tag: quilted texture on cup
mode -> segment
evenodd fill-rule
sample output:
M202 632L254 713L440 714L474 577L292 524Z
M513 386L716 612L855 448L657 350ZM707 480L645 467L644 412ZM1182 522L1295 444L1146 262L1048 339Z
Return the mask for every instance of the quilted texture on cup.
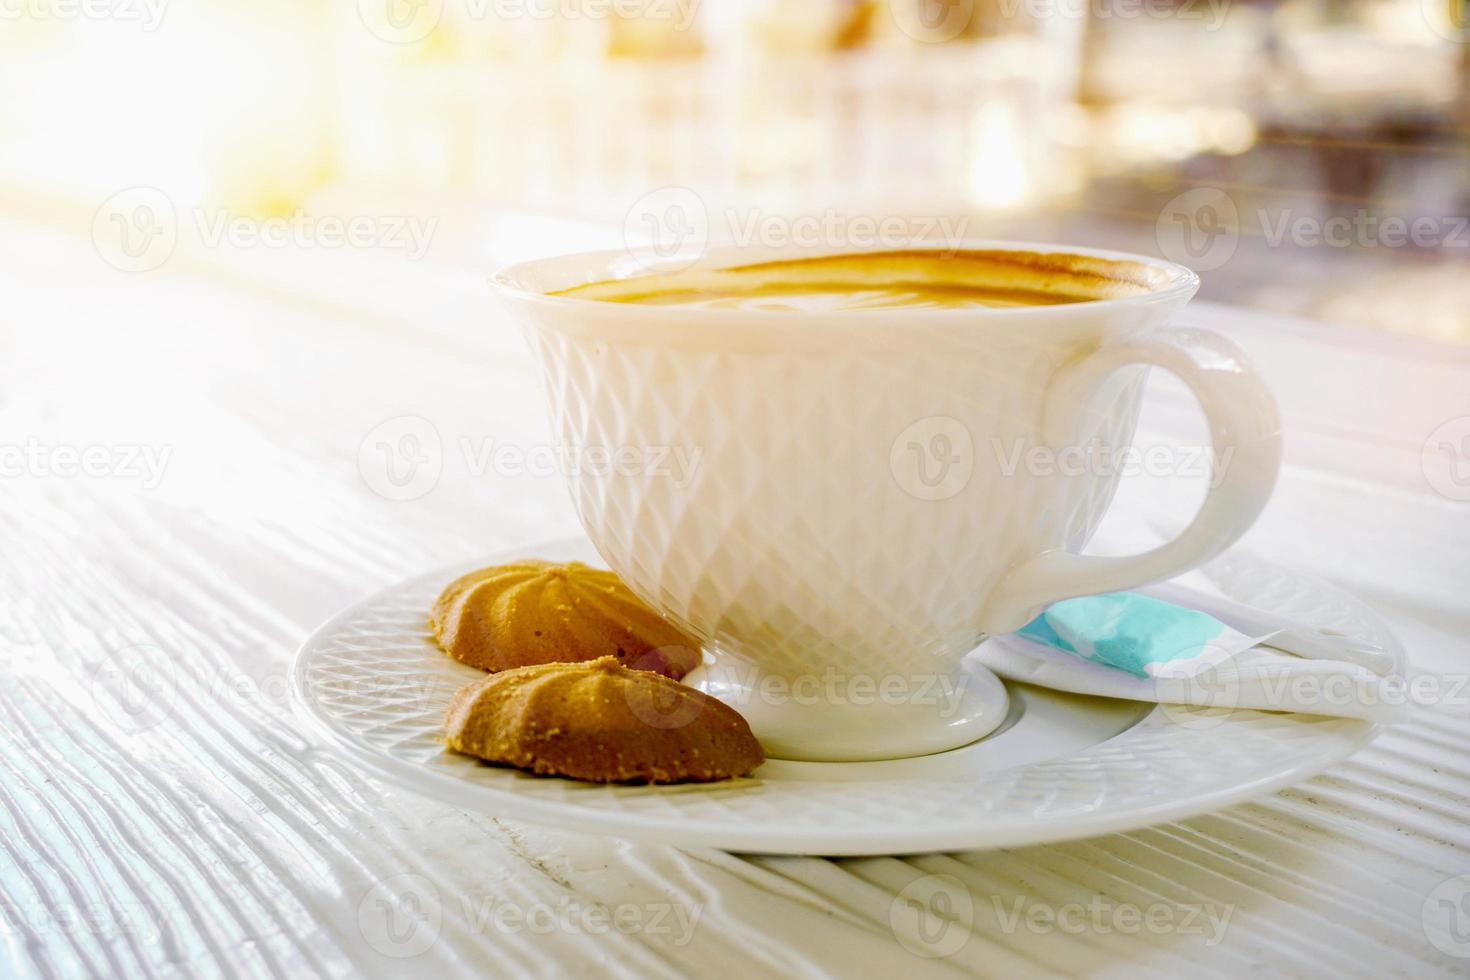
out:
M1117 486L1116 474L1065 475L1031 465L1026 453L1038 446L1049 375L1071 349L1040 343L1035 338L915 327L905 335L883 330L853 343L752 349L748 345L662 346L536 328L527 331L543 368L554 429L565 444L624 461L621 465L585 466L568 476L578 513L597 550L636 593L704 639L787 677L827 671L885 676L950 670L979 638L979 616L987 594L1013 563L1051 548L1079 548L1091 537ZM1146 368L1121 372L1089 405L1061 406L1079 419L1077 443L1121 447L1131 438Z

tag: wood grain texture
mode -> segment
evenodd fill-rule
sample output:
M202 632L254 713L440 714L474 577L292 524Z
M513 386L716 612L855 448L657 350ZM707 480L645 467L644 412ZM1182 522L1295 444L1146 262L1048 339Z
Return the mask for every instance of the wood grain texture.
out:
M310 287L274 257L245 256L129 277L102 266L80 235L0 231L0 444L7 452L0 491L0 972L14 976L534 976L927 975L1032 976L1442 975L1470 966L1426 941L1424 906L1432 888L1470 870L1470 692L1452 689L1470 663L1464 595L1470 539L1463 504L1307 461L1288 468L1279 497L1247 543L1267 557L1323 574L1368 599L1400 633L1417 664L1448 678L1435 705L1334 771L1284 793L1187 822L1058 846L894 859L741 858L543 831L409 797L363 777L303 736L286 705L286 674L295 645L321 620L362 595L424 570L574 529L559 478L486 461L497 446L531 453L547 439L528 358L479 290L479 274L321 263ZM429 420L443 470L434 488L412 500L384 500L373 435L401 436L405 416ZM1308 330L1207 310L1280 374L1321 344ZM1396 432L1334 435L1407 473L1424 432L1402 419ZM961 902L943 936L916 941L903 930L905 900L938 893ZM58 476L61 447L107 454L106 473ZM1129 928L1117 910L1173 910L1169 929ZM167 460L156 480L123 456L150 449ZM1229 916L1220 935L1182 917L1192 908ZM1443 371L1429 351L1407 351L1397 361ZM1371 375L1375 352L1331 356ZM435 295L416 315L413 290ZM1063 918L1036 926L1034 908Z

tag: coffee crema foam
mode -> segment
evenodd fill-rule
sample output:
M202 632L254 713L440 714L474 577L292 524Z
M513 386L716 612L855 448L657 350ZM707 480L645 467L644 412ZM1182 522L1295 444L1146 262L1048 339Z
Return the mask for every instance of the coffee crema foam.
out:
M1046 253L1012 250L968 250L953 252L914 250L847 254L768 262L713 270L695 269L598 282L556 292L552 295L619 303L699 309L824 313L903 309L926 310L1061 305L1145 294L1164 289L1170 276L1163 270L1143 263L1064 253Z

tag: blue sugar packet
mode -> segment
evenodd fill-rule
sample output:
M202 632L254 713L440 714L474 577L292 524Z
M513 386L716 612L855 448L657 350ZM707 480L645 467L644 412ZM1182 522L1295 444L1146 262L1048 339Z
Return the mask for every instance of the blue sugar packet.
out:
M1077 598L1054 603L1016 635L1074 654L1079 658L1145 677L1178 672L1189 661L1212 651L1218 655L1225 648L1237 651L1255 643L1207 614L1135 593L1123 592Z

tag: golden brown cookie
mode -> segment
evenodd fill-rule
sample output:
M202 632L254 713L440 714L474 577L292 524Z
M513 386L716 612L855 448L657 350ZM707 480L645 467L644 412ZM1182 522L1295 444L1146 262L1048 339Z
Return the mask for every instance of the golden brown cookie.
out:
M636 597L615 574L579 563L556 564L539 560L527 560L478 570L453 581L436 600L429 620L439 646L454 659L490 672L544 663L591 661L608 655L628 666L660 673L678 679L699 663L700 643L666 621Z
M610 656L588 663L538 665L501 671L467 685L455 694L445 714L445 740L450 749L488 761L546 775L558 775L596 782L707 782L748 774L765 760L763 752L743 717L731 707L701 692L653 672L627 669Z

